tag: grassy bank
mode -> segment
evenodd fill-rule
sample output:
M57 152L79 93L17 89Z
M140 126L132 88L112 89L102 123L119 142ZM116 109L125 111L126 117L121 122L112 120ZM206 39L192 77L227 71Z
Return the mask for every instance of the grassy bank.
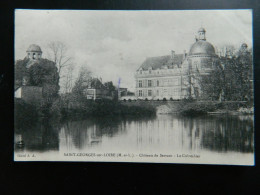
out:
M202 101L192 101L194 102L181 101L180 103L175 106L175 112L177 112L184 115L191 115L189 116L196 115L201 115L211 113L239 113L241 109L241 108L246 109L250 109L251 106L246 102L222 102Z
M163 113L174 113L193 116L194 115L203 115L209 113L232 113L251 114L253 110L253 103L248 102L228 101L218 102L220 101L207 101L183 100L181 101L148 101L122 102L122 104L129 106L138 106L143 108L147 108L151 107L155 108Z

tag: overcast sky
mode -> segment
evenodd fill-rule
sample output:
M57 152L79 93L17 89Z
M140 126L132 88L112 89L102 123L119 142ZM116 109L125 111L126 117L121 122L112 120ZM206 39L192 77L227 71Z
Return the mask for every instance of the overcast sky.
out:
M207 41L218 47L227 44L232 44L237 47L245 41L251 48L252 44L252 15L251 10L224 10L220 11L216 10L204 11L200 10L194 11L94 11L86 10L82 11L62 10L15 10L15 59L23 59L26 55L26 51L30 44L36 44L40 46L43 52L43 57L46 57L47 43L54 41L60 41L66 44L69 49L68 53L75 59L76 66L75 75L80 66L86 66L97 76L103 78L103 81L113 81L115 85L120 77L121 79L121 87L127 87L133 90L134 86L134 74L136 70L147 57L170 55L170 51L173 50L177 53L183 53L184 50L189 51L190 47L195 41L194 37L197 31L201 26L205 28Z

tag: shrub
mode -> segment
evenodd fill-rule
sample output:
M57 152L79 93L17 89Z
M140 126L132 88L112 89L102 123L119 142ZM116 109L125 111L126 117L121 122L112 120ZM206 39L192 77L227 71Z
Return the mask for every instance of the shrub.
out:
M165 98L163 98L163 101L167 101L167 99Z

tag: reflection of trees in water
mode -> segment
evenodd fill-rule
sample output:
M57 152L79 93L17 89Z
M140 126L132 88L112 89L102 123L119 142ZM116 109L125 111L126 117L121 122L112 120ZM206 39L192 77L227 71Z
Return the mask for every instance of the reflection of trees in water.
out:
M225 116L213 116L189 117L174 115L160 115L155 119L144 121L135 121L136 135L136 144L142 147L160 147L164 145L170 148L179 150L183 149L183 150L187 149L193 151L197 151L203 148L215 151L226 151L249 152L253 152L253 117L247 116Z
M22 137L18 139L21 139L24 143L25 149L30 150L40 151L53 150L58 150L59 148L59 136L58 138L59 127L58 125L53 123L47 119L43 119L34 125L29 127L25 127L18 129L15 130L15 137Z
M140 121L144 122L150 120L152 120L147 117L140 118L133 117L129 117L125 118L121 117L102 117L104 118L97 117L93 117L85 120L75 121L69 121L64 123L63 127L64 133L60 137L64 137L65 141L64 145L71 148L73 144L76 148L82 149L86 146L90 146L102 143L102 136L110 137L114 137L118 134L126 133L130 124L134 121Z
M212 150L217 151L230 151L249 152L253 152L254 142L253 133L254 135L253 124L253 117L251 116L203 116L205 117L189 118L190 117L183 118L183 125L186 130L190 139L191 145L192 145L196 138L200 139L201 147Z

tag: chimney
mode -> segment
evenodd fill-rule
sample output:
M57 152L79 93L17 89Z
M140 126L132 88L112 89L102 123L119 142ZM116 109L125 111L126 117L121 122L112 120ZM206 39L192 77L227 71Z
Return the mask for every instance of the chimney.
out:
M171 56L173 60L175 56L175 51L171 50Z

